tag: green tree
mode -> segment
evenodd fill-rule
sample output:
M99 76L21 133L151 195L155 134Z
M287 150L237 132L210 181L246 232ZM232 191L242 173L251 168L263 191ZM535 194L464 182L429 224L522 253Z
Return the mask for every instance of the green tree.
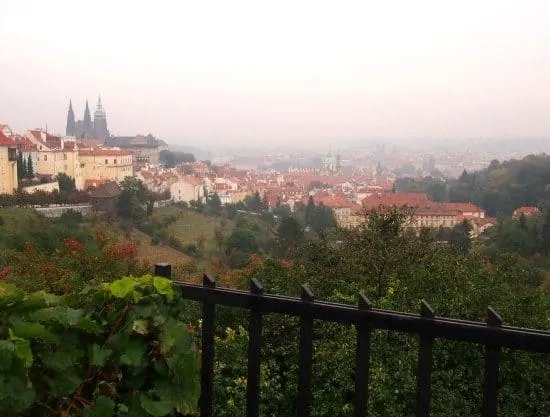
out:
M135 222L139 223L152 213L153 201L153 195L144 185L139 179L132 177L126 177L121 184L122 191L118 198L117 207L118 215L123 218L127 218L131 219Z
M548 210L545 215L544 220L542 226L540 246L541 250L545 253L549 253L550 251L550 210Z
M471 232L473 228L468 220L464 220L455 226L452 230L449 237L449 242L452 248L459 253L467 253L471 249L472 245L471 236Z
M258 191L257 191L251 196L246 196L244 202L248 210L255 212L260 212L263 210L264 206L262 199Z
M217 193L211 194L213 195L208 196L206 200L206 204L207 212L210 214L218 216L221 215L222 207L221 201L219 196Z
M59 173L57 174L56 179L59 185L59 189L60 193L66 194L70 194L75 192L76 190L75 184L73 178L64 173Z
M322 204L317 205L313 207L313 208L309 215L308 225L318 234L324 234L336 226L336 222L334 214L332 210L328 207Z
M291 216L283 217L277 230L276 253L280 256L286 256L297 248L301 242L304 236L303 231L297 219Z
M27 178L27 168L25 163L23 157L22 153L19 151L17 155L17 173L19 181L23 180L23 179Z
M27 160L27 165L26 174L28 179L30 180L34 179L34 171L32 159L30 154L29 153Z

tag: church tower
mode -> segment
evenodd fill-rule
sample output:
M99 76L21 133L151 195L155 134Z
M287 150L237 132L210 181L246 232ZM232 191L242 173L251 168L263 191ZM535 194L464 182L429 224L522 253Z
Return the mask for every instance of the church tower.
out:
M100 95L98 101L94 115L94 124L93 122L94 130L94 139L100 139L104 141L109 138L109 133L107 127L106 113L103 108Z
M68 113L67 114L66 132L66 136L75 136L76 126L75 122L75 118L72 106L72 100L70 100Z
M83 123L83 133L85 138L91 138L94 136L93 127L91 119L91 114L89 109L88 100L86 100L86 106L84 114Z

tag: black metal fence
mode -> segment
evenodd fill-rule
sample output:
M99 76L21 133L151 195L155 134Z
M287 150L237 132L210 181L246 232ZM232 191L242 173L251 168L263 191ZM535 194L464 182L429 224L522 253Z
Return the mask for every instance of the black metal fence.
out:
M184 298L202 302L202 347L200 412L202 417L212 417L213 390L215 305L239 307L250 310L249 321L248 368L246 411L247 417L259 416L260 390L260 346L263 314L277 313L300 317L300 323L298 393L297 397L296 416L308 417L311 401L311 391L313 331L313 319L355 325L357 333L354 409L354 417L365 417L367 412L371 331L381 329L416 334L419 338L415 416L429 416L431 392L430 388L433 357L433 343L436 338L475 343L484 345L484 366L483 400L481 413L483 417L497 416L497 396L500 353L502 348L510 348L524 351L550 353L550 332L503 326L500 316L492 308L488 308L487 323L437 317L426 301L422 300L419 315L371 308L372 304L362 293L356 306L316 301L307 286L303 286L300 298L287 297L265 294L258 280L252 279L250 292L219 288L211 277L204 275L203 286L176 281ZM171 278L171 264L156 264L155 275Z

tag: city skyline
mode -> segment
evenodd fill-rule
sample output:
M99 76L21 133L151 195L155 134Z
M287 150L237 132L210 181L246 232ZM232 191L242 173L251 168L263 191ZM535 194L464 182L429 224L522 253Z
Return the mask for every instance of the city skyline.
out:
M101 93L113 135L151 132L170 143L215 145L230 142L238 146L259 142L289 144L296 142L336 146L339 139L357 140L370 138L398 140L461 138L550 137L549 101L550 45L550 3L542 1L465 1L456 6L433 1L372 3L350 2L280 3L276 9L246 1L229 4L218 2L172 4L161 1L146 5L139 2L67 2L58 0L46 3L34 1L8 1L0 18L0 89L4 95L0 105L0 120L17 131L46 126L54 132L64 133L69 100L73 98L74 112L80 116L85 98L92 102Z

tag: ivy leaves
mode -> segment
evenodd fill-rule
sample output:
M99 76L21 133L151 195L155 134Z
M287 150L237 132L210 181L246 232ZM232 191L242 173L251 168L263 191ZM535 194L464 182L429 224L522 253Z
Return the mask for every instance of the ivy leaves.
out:
M63 416L79 416L92 417L173 416L177 412L190 413L195 411L199 392L197 351L187 325L176 318L181 316L180 305L169 280L158 277L144 276L140 277L125 277L112 283L88 289L79 296L58 297L42 292L26 294L14 286L0 282L0 388L0 415L9 417L23 415L50 416L53 411Z

